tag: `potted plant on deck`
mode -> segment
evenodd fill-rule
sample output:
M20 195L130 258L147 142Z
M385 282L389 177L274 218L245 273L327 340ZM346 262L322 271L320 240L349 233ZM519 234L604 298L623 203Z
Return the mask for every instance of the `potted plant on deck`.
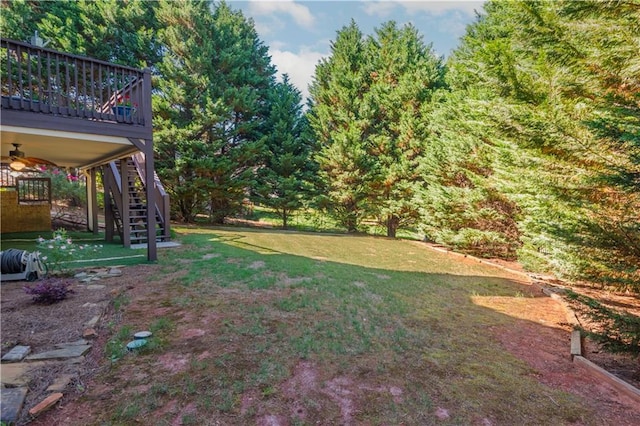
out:
M131 115L136 109L137 105L131 103L130 95L118 95L115 106L112 106L112 109L115 115L129 119Z

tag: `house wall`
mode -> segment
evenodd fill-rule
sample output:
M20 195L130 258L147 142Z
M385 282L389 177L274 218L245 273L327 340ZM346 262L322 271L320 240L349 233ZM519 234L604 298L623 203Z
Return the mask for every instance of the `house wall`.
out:
M0 191L0 233L39 231L51 231L51 204L18 204L18 195L16 191Z

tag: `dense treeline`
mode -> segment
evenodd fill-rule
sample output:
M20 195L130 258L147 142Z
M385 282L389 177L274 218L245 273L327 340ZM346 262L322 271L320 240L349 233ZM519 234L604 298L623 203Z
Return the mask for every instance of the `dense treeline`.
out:
M485 8L486 13L470 26L462 43L451 59L449 80L453 91L474 102L479 101L487 106L481 116L489 125L491 134L476 134L493 152L492 171L485 183L498 190L517 208L516 218L519 235L518 258L533 269L550 269L563 275L640 289L640 103L640 3L620 1L602 2L489 2Z
M488 2L446 63L436 56L413 26L386 22L369 35L363 35L355 21L338 31L329 56L317 64L306 111L302 110L300 93L286 78L279 83L266 46L258 38L253 22L223 2L193 1L77 1L43 2L18 0L1 4L3 36L26 41L35 29L54 48L139 67L151 67L154 77L154 134L158 171L170 193L174 218L190 222L203 215L218 223L241 212L248 199L276 209L285 226L294 211L310 206L323 210L350 232L363 231L363 221L377 221L392 238L399 229L412 229L430 240L474 254L521 260L529 269L600 282L640 291L640 3L634 1L538 1Z

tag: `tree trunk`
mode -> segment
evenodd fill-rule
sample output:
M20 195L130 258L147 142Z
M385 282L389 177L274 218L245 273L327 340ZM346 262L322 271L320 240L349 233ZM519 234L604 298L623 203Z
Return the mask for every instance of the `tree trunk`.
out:
M399 219L397 216L393 215L389 215L386 222L387 228L387 237L395 238L396 236L396 232L399 225Z

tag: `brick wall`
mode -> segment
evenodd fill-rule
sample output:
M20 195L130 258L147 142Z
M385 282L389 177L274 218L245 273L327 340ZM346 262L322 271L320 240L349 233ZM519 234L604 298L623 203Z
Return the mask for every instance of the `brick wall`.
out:
M0 233L39 231L51 231L51 204L27 204L19 205L17 200L18 196L17 191L0 191Z

